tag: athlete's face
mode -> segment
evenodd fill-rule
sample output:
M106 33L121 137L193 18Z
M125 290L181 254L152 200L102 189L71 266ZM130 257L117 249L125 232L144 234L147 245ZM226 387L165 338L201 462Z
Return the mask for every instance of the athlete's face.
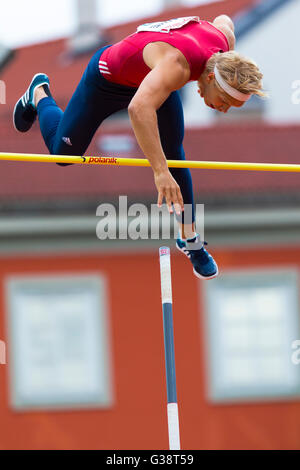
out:
M202 75L198 81L198 92L203 99L206 105L221 112L226 113L232 106L237 107L241 107L244 103L244 102L237 100L226 93L221 91L216 85L214 75L215 74L211 73L206 76L202 77Z

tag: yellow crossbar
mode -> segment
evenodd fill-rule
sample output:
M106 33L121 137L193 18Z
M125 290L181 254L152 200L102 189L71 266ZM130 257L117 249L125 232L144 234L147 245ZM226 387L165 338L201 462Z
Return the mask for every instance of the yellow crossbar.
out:
M42 162L84 164L106 165L117 166L133 166L150 167L151 165L147 159L98 156L65 156L55 155L33 154L5 153L0 153L0 160L30 162ZM228 170L268 171L291 172L300 172L300 164L287 164L234 162L203 161L173 160L167 160L168 167L177 168L209 169Z

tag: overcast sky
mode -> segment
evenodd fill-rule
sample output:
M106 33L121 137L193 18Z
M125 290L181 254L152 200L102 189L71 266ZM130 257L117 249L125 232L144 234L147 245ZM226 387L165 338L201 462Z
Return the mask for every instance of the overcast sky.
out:
M51 0L45 3L40 0L1 0L0 21L0 42L12 47L16 47L67 36L74 30L76 23L76 17L74 5L76 0ZM98 0L98 13L97 17L99 24L106 26L132 20L136 18L158 13L161 9L164 0L152 0L145 2L138 0ZM186 5L195 5L203 3L208 3L213 0L181 0Z

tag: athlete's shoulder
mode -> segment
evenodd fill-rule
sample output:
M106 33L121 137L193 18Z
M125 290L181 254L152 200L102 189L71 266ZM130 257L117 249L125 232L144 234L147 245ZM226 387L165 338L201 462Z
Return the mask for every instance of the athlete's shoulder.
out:
M230 50L233 50L235 47L235 39L234 28L234 24L230 17L226 15L219 15L214 19L212 24L226 36Z
M228 15L222 15L224 14L217 16L213 21L213 23L216 27L221 26L226 26L234 32L234 24L232 20Z
M189 69L189 65L185 57L181 51L173 46L167 43L158 41L146 45L143 51L143 59L147 66L152 69L160 62L162 61L171 63L172 62L175 64L189 75L190 71Z

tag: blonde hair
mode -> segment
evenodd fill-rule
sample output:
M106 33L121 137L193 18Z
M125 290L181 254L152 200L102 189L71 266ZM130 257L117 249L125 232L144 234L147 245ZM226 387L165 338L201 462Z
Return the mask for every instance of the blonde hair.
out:
M230 52L220 53L220 52L213 54L207 62L205 70L207 74L214 71L215 64L217 67L219 72L224 80L232 87L244 94L254 94L263 97L269 96L263 89L263 85L262 81L263 75L260 71L256 63L250 59L234 51L228 51ZM224 93L223 91L216 81L216 86Z

